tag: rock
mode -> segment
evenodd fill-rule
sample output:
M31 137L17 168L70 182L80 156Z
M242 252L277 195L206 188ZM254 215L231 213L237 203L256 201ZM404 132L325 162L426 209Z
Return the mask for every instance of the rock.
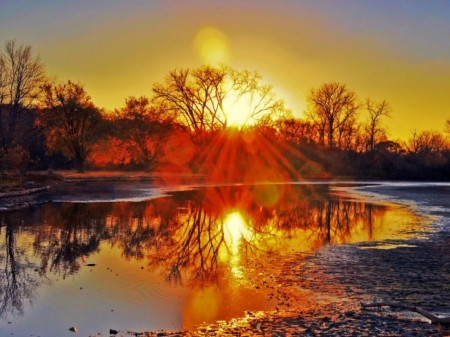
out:
M111 334L109 335L115 335L119 332L118 331L114 329L110 329L109 333Z
M75 332L76 333L77 332L77 328L76 327L73 327L69 328L69 331Z

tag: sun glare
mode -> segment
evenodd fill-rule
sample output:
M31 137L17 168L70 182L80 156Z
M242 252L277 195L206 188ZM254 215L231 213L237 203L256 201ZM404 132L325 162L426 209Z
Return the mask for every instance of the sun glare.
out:
M231 126L240 127L247 124L251 124L254 122L251 118L251 103L247 97L245 96L240 97L237 92L232 90L228 93L226 98L223 103L223 107L227 118L228 125Z
M250 232L242 216L239 211L234 211L226 216L224 223L225 240L228 246L233 257L237 256L239 249L239 244L242 238L248 239Z

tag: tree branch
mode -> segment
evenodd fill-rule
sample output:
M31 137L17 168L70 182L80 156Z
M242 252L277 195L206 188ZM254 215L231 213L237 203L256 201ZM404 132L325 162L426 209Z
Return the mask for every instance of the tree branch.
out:
M383 306L389 306L394 308L398 308L405 309L418 313L430 320L434 324L450 324L450 317L439 317L433 314L418 307L409 304L397 302L389 301L381 301L383 302L365 303L361 302L362 308L366 308L375 307L379 308Z

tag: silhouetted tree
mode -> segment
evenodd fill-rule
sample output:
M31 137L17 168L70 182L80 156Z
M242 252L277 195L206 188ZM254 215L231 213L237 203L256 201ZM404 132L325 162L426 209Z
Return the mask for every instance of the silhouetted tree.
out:
M34 55L31 46L18 45L15 40L6 41L4 52L0 52L0 163L1 168L9 170L21 170L27 166L29 158L28 147L30 139L33 135L34 115L33 107L37 104L42 92L42 86L47 80L44 70L44 67L39 57ZM25 165L16 166L16 162L25 163Z
M104 128L103 118L100 110L94 106L82 85L68 81L67 84L49 85L44 86L45 94L45 106L39 113L38 125L42 126L45 133L47 145L49 152L56 152L60 151L68 157L75 159L78 171L83 172L85 161L92 147L101 135Z
M447 119L445 123L445 132L450 135L450 119Z
M203 66L197 69L191 70L175 69L167 75L165 84L154 84L153 89L156 99L176 114L178 121L186 127L197 143L202 143L211 132L222 130L229 126L229 113L226 102L230 101L229 108L233 109L233 103L240 100L248 110L246 117L246 122L256 123L269 117L274 120L280 116L288 113L284 106L284 102L275 95L271 86L261 84L261 77L257 72L240 71L224 66L217 68L209 66Z
M327 83L316 89L312 89L308 96L309 109L307 112L308 119L318 126L321 142L330 148L334 148L340 146L339 141L343 137L344 133L349 131L354 122L358 107L357 98L354 91L347 89L346 85L336 82Z
M375 149L377 142L385 138L386 134L386 130L382 127L380 118L383 116L390 117L391 109L388 103L384 100L380 102L374 102L367 98L366 103L366 108L369 114L369 119L365 129L367 135L368 141L368 150L372 153Z
M279 118L291 118L291 111L285 107L284 100L278 97L273 91L273 86L261 83L262 79L261 75L255 71L250 71L246 70L240 71L228 67L229 74L228 85L230 88L226 91L228 99L235 103L238 102L246 108L247 113L246 118L242 124L245 126L249 124L261 125L273 127ZM235 108L232 103L229 109ZM226 115L230 115L228 111L225 111Z
M414 130L411 137L406 144L407 148L410 153L417 154L428 154L432 153L440 155L444 151L449 150L449 144L446 140L442 134L436 131L425 131L418 133Z
M187 126L189 131L196 137L203 137L207 132L226 127L226 117L223 110L223 101L225 94L222 88L224 79L227 73L226 68L222 67L217 69L208 66L204 66L196 70L182 69L177 69L170 71L166 78L165 84L156 84L152 87L157 100L166 105L170 110L174 112L181 123Z
M300 119L294 118L282 118L276 121L276 128L279 134L279 138L284 141L297 145L301 144L302 142L311 143L317 142L317 130L315 125L310 121L305 121Z
M21 122L22 115L37 103L42 94L42 86L47 80L45 74L44 67L39 56L34 56L31 45L18 45L14 39L5 43L5 52L0 55L0 132L2 136L1 143L1 148L7 148L20 143L24 136L25 130L18 133L17 126Z

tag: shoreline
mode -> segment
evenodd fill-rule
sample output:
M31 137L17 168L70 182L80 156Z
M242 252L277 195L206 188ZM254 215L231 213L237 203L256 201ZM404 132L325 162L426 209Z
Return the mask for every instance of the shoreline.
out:
M446 259L445 249L450 245L450 236L445 232L438 232L429 240L415 239L402 241L393 249L378 249L377 245L369 246L365 244L331 245L323 247L313 254L307 255L293 255L282 260L282 270L276 271L272 283L263 282L259 286L273 288L280 284L284 285L277 289L277 295L284 299L290 299L290 306L295 309L266 312L247 312L244 317L203 325L192 331L176 332L171 335L178 336L266 335L345 336L445 336L450 333L450 328L431 324L423 316L403 310L384 309L380 311L363 309L360 303L384 300L398 300L422 307L432 312L449 316L450 307L446 307L450 299L441 295L448 293L447 284L450 284L450 264L441 265ZM384 194L386 188L372 182L371 187L341 187L351 196L350 189L359 198L372 202L394 203L410 209L417 195L412 193L408 188L416 188L414 184L408 184L407 190L395 188ZM442 201L446 199L429 192L426 188L429 184L415 193L423 192L432 197L428 202ZM160 336L162 331L143 332L141 336ZM305 292L316 294L315 300L307 299L301 295ZM348 256L357 256L359 259L348 261ZM419 213L428 218L434 214L428 213ZM361 192L370 189L371 196ZM424 284L430 284L430 288L424 288ZM428 204L432 209L435 204ZM300 283L303 289L297 288ZM397 283L404 282L403 286Z
M416 313L395 309L371 310L363 309L360 303L384 300L397 300L418 306L436 314L450 317L450 297L448 285L450 281L450 262L445 251L450 244L450 232L441 227L426 240L422 239L405 240L393 249L378 249L377 245L355 244L329 245L306 257L294 254L283 261L284 268L279 273L277 281L288 286L284 291L286 297L291 297L295 291L300 298L296 301L298 309L293 310L252 314L233 322L201 326L196 331L186 334L193 336L232 334L241 333L249 335L293 335L297 334L315 336L445 336L450 334L450 326L430 324L429 320ZM428 184L418 187L414 184L410 184L405 188L387 188L379 185L351 188L354 194L370 202L393 202L409 208L421 196L421 209L415 211L424 211L424 207L429 210L425 213L418 213L436 221L435 214L446 211L448 201L441 195L448 192L450 184L444 183L443 190L430 193ZM301 295L304 291L320 294L314 303L302 303ZM298 289L298 284L306 285L305 289ZM363 192L370 189L371 197ZM349 188L344 188L348 194Z
M195 331L187 333L188 336L221 335L271 335L286 336L290 335L321 336L444 336L450 335L450 326L430 324L429 320L418 314L403 310L394 309L370 310L362 308L361 303L366 303L384 300L394 300L414 305L439 315L450 317L450 296L448 284L450 284L450 260L446 251L450 245L450 229L442 226L426 239L403 240L403 245L398 245L393 249L380 249L376 245L356 244L329 245L306 257L294 254L283 261L284 268L279 273L277 281L289 286L283 288L286 297L298 296L295 310L249 314L244 318L227 323L204 325ZM358 187L351 193L370 202L386 202L399 204L403 207L411 207L420 196L421 207L417 211L428 211L420 214L435 221L440 221L435 216L443 212L446 220L448 202L445 197L450 185L444 183L443 190L432 193L424 186L418 187L411 183L405 188L391 187ZM304 291L318 295L314 304L303 301L301 295ZM369 189L370 197L365 193ZM300 283L303 289L297 288Z
M280 270L263 271L274 276L270 282L261 282L260 287L276 288L276 295L289 304L289 308L268 312L246 312L244 317L202 325L192 331L157 331L137 332L116 330L125 336L158 336L169 335L178 336L271 335L350 336L444 336L450 334L450 328L431 324L421 316L400 310L384 309L380 311L362 309L360 303L383 300L396 300L416 305L436 314L450 315L450 307L446 307L450 302L450 262L446 252L450 242L450 234L443 226L426 240L418 239L404 241L404 246L399 245L393 249L379 249L378 245L355 244L327 245L312 254L293 254L282 258ZM447 207L449 203L445 197L450 189L450 184L438 184L435 191L430 191L428 185L410 184L406 187L377 185L373 181L371 186L341 187L337 189L371 202L393 202L406 207L418 207L416 211L439 222L439 217L450 223ZM60 182L33 193L14 196L22 200L22 208L36 202L45 202L46 198L38 199L41 193L50 194L63 185L76 186L80 181ZM306 293L313 296L301 296Z

